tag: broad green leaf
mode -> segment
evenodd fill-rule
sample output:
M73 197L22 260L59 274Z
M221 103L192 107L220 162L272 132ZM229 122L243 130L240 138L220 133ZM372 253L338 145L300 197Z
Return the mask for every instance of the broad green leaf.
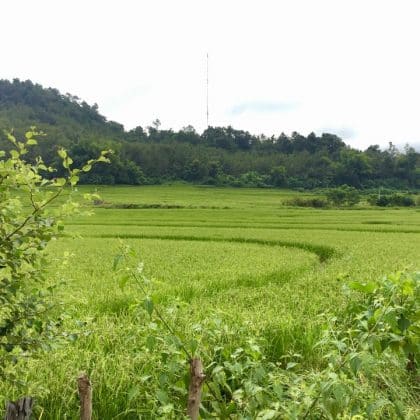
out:
M13 149L9 152L11 156L14 159L18 159L20 155L19 152Z
M294 362L288 362L286 366L286 370L290 370L294 368L294 367L298 365L298 363Z
M66 150L63 149L59 149L58 152L59 157L62 157L60 158L65 159L67 156L67 154Z
M167 404L170 401L167 393L163 390L159 389L158 391L157 389L156 395L157 399L163 404Z
M377 286L378 285L374 282L370 282L364 283L356 281L353 281L349 283L349 287L354 290L369 294L372 294L375 290Z
M410 327L411 323L412 322L408 319L402 314L398 320L397 322L399 327L400 331L404 332L405 331Z
M75 175L74 175L70 177L70 183L73 187L74 186L78 183L79 179L79 177Z
M18 143L16 141L16 140L15 136L12 134L8 132L6 135L7 135L8 140L12 142L14 144Z
M54 186L63 187L66 183L66 179L64 178L56 178L54 182Z

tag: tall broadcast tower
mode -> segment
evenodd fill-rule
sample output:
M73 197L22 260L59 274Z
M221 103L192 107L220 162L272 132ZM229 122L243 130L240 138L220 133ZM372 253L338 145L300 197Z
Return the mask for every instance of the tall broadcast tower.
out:
M207 52L206 69L206 111L207 129L209 126L209 56Z

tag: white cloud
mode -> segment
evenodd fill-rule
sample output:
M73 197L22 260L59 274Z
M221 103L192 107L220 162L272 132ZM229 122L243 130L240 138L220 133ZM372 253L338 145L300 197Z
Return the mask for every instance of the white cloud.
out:
M228 124L256 133L277 134L296 130L306 134L312 131L334 130L359 148L374 143L385 145L390 141L420 143L420 127L417 123L420 93L420 62L417 52L420 27L417 23L419 5L417 1L357 0L328 0L238 1L200 0L108 1L90 0L56 1L4 0L2 4L2 23L0 27L1 65L0 77L29 79L79 96L91 103L98 102L101 111L110 119L121 122L128 128L148 125L158 116L165 127L179 128L191 123L201 131L206 125L206 52L210 54L210 121L213 125ZM268 107L264 113L261 104L300 104L289 109ZM242 107L243 112L231 112Z

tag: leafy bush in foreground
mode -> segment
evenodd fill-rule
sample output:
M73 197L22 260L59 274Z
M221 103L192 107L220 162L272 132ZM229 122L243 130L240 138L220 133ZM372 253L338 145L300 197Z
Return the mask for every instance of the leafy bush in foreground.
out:
M43 252L48 244L63 228L61 218L76 211L79 205L71 200L71 196L58 208L50 209L50 205L63 194L67 186L73 187L78 183L80 173L89 171L93 163L107 160L104 152L99 159L90 161L80 170L71 168L72 161L63 148L58 153L67 175L61 178L47 179L42 174L54 172L54 169L45 165L41 158L37 158L33 164L23 160L30 147L37 144L35 137L41 135L34 130L27 132L25 141L18 141L10 132L6 135L12 146L9 152L0 151L0 376L9 377L10 373L8 369L20 356L26 356L35 350L48 345L50 339L55 333L56 322L49 319L48 314L51 307L49 296L53 287L45 287L47 262Z

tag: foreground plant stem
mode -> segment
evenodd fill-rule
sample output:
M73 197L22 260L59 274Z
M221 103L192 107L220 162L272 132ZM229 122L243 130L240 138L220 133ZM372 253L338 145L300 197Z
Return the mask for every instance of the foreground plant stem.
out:
M196 384L198 387L198 383L200 380L200 395L201 393L201 386L205 383L209 391L214 398L221 403L221 409L223 413L224 418L231 418L230 414L226 414L224 407L225 402L220 400L216 393L210 385L211 384L205 381L206 376L203 370L200 360L194 357L188 350L180 338L180 336L170 325L166 320L158 308L154 304L153 311L164 326L168 330L170 334L178 338L179 340L180 347L187 357L191 372L191 380L192 382L195 374L199 379ZM131 272L131 275L142 292L146 298L148 295L147 291L140 279L135 272ZM195 386L194 388L194 393L197 393ZM194 419L199 417L190 417ZM200 362L198 366L197 360ZM194 407L198 407L195 404ZM201 401L201 394L200 399ZM198 406L199 409L199 403Z

